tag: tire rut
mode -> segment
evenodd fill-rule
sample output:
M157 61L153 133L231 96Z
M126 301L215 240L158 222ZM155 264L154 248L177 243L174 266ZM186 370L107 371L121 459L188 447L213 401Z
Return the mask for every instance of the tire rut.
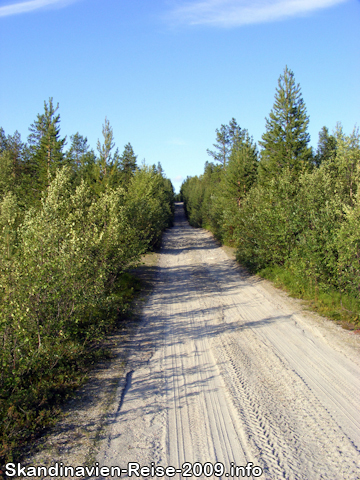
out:
M360 423L356 401L360 396L360 369L326 340L320 330L298 312L285 305L279 296L269 294L257 279L241 273L207 231L191 229L178 205L176 226L165 234L160 258L159 279L154 293L144 310L144 327L139 333L139 351L136 355L141 359L141 345L149 339L154 343L153 353L146 361L135 361L131 380L119 400L119 416L112 428L107 446L99 458L102 464L121 462L125 459L153 462L157 465L181 467L184 462L223 462L227 471L231 464L244 465L249 461L263 469L263 478L270 480L284 479L295 480L339 479L354 480L360 478L359 451ZM133 456L122 453L133 447Z

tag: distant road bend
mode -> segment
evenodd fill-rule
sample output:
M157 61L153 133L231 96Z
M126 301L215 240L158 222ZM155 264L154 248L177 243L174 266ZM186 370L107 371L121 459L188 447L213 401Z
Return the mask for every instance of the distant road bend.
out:
M298 303L278 292L266 282L245 274L205 230L191 228L184 215L182 204L176 204L175 226L165 232L156 285L144 309L144 319L136 335L134 351L129 358L126 387L118 392L116 412L111 419L97 459L101 465L126 467L128 462L137 462L142 466L171 466L179 468L186 462L204 464L221 462L224 466L223 476L210 475L212 466L207 464L207 478L227 478L231 465L245 466L250 462L264 470L261 479L351 480L360 479L360 363L358 338L326 321L300 313ZM180 473L171 478L182 478Z

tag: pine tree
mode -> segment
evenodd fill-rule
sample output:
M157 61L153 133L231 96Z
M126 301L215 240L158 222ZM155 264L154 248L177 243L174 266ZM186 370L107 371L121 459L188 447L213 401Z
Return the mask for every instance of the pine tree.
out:
M214 151L207 149L207 153L215 160L223 164L223 169L225 170L234 149L235 148L243 143L248 135L247 129L242 129L237 123L236 119L232 118L229 123L229 125L221 125L220 129L216 129L216 143L212 145L216 148Z
M112 150L115 145L113 138L113 130L110 125L109 120L105 116L105 122L102 128L102 133L104 138L104 142L102 145L98 139L97 145L97 149L99 153L99 158L100 174L101 178L107 177L108 171L113 165L114 161L114 157L118 156L116 151L113 157Z
M245 138L248 133L246 129L242 129L237 123L236 119L232 118L227 128L228 130L228 134L231 151L232 151L237 144L242 143L245 139Z
M295 83L294 73L286 67L283 74L279 78L275 96L275 102L268 118L266 118L266 131L262 136L262 141L259 142L263 149L261 153L260 172L260 179L263 184L272 178L281 174L282 170L286 167L296 176L300 172L311 168L312 162L312 150L309 146L310 137L307 131L309 120L301 93L300 85Z
M57 168L63 164L64 156L62 151L66 142L66 138L60 139L60 114L56 115L59 105L55 108L53 104L53 98L49 98L49 103L44 102L44 114L38 114L37 119L29 128L30 132L28 139L31 148L32 160L36 169L37 177L41 190L44 186L48 186L55 173Z
M230 135L229 126L222 124L220 129L216 129L216 143L212 145L215 147L214 151L207 149L207 153L211 156L217 161L223 164L224 171L226 169L226 165L231 151L231 139Z
M115 146L113 130L106 116L102 129L103 139L103 144L98 140L97 145L97 149L99 153L94 170L95 191L99 193L105 190L107 186L116 187L121 181L120 161L120 157L117 147L113 154L113 149Z
M89 146L87 142L87 138L82 136L78 132L70 137L71 144L69 149L66 154L66 159L68 164L72 165L75 170L81 170L83 164L84 158L89 151Z

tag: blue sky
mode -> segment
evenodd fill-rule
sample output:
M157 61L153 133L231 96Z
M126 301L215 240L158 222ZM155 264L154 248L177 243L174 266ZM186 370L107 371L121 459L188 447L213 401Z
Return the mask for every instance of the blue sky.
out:
M87 137L94 150L106 115L113 129L116 144L121 152L125 144L131 142L140 163L145 158L147 164L160 163L178 191L182 178L203 173L204 162L211 159L205 151L215 142L215 129L233 117L259 142L265 129L265 120L273 105L277 81L286 64L294 72L296 81L300 83L310 122L311 145L316 146L320 130L325 124L331 131L339 120L348 134L359 121L360 105L359 83L360 73L360 0L29 0L0 0L0 124L8 135L18 130L26 141L29 126L43 110L44 101L51 97L60 105L61 133L68 136L77 132Z

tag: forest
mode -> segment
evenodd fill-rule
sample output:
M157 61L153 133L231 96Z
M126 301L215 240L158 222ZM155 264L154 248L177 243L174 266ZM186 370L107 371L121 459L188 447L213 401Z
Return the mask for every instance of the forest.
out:
M174 205L174 191L170 180L165 178L160 163L156 166L137 165L137 158L129 142L121 155L115 146L113 131L106 117L96 153L88 146L87 138L77 133L72 135L66 150L66 138L61 138L58 108L51 97L31 126L27 142L23 142L18 132L8 135L0 128L0 440L0 458L11 460L19 447L53 422L57 415L59 405L84 379L88 366L102 353L97 346L103 337L111 331L125 315L137 286L130 271L140 263L143 254L159 246L163 230L172 224Z
M235 247L238 261L251 271L271 280L297 297L308 300L313 308L352 330L359 329L360 317L360 153L359 132L356 127L349 135L345 133L339 122L331 134L326 126L320 130L317 149L310 148L309 119L299 84L295 82L294 73L286 66L278 81L273 107L266 121L265 129L258 147L246 129L239 126L235 119L217 129L214 149L207 152L213 160L205 164L204 174L188 178L182 183L181 194L191 226L209 229L221 243Z

